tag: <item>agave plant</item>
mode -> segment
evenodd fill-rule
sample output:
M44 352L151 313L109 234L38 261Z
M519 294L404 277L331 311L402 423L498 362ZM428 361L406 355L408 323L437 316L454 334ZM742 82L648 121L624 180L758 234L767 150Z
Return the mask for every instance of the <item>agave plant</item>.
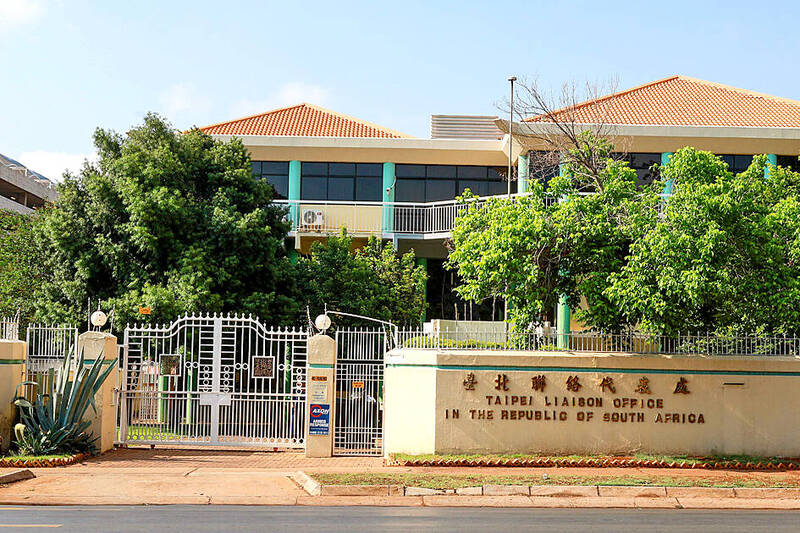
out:
M20 410L21 427L15 427L16 443L20 453L27 455L44 455L56 453L72 453L91 452L95 450L94 441L98 438L86 433L91 423L83 419L90 405L96 413L94 397L104 382L116 367L116 360L106 365L101 353L90 366L84 365L84 353L83 348L75 366L71 357L65 357L61 368L48 370L48 379L43 382L51 384L50 391L37 390L32 402L19 395L13 400ZM30 385L36 388L41 388L38 382L25 382L20 385Z

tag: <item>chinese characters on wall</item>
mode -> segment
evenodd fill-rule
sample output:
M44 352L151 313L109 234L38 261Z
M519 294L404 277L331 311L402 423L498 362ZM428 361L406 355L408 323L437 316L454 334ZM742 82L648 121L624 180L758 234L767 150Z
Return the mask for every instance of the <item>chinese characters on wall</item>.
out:
M705 424L703 413L679 411L666 405L670 396L681 397L691 394L690 380L680 375L667 390L661 380L657 386L646 376L640 376L634 386L623 380L621 385L615 381L613 376L602 375L595 379L579 375L557 375L517 373L485 373L467 372L463 377L463 389L468 398L472 397L471 405L465 408L447 408L444 413L445 419L541 421L558 421L576 420L582 422L598 421L616 423L642 423ZM552 392L557 389L566 390L566 395Z

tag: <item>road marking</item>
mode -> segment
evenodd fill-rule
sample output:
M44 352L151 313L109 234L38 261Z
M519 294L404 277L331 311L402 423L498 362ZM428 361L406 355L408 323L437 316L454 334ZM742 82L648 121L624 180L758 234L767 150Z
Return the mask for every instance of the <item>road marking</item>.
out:
M0 528L58 528L62 527L62 524L0 524Z

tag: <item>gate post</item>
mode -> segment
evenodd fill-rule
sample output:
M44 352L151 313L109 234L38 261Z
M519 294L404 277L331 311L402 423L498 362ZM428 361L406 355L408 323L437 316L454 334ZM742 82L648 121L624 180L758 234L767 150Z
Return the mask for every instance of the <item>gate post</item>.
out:
M333 441L335 417L335 371L337 348L337 342L332 338L323 334L318 334L308 339L307 379L306 398L306 436L305 441L306 457L331 457L333 453Z
M91 422L89 431L98 438L96 445L101 453L111 449L116 439L116 407L114 403L114 389L119 379L118 371L116 377L112 371L95 396L96 413L90 409L87 414ZM118 356L117 339L113 334L94 331L88 331L78 336L78 354L82 349L86 363L102 356L109 365Z
M16 340L0 340L0 455L9 448L13 435L12 426L16 416L16 407L12 401L17 393L22 391L17 388L25 379L25 359L27 351L25 342Z

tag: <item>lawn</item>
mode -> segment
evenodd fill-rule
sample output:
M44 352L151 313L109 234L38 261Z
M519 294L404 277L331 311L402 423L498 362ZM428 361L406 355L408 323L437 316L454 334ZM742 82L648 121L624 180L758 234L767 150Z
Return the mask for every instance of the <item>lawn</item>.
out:
M595 486L653 486L684 487L761 488L770 487L793 488L800 487L800 479L773 480L769 479L730 479L724 480L694 476L657 476L635 475L625 476L581 475L544 475L540 474L520 475L466 474L389 473L308 473L313 478L323 485L398 485L437 489L451 489L487 485L545 485L568 486L582 485Z

